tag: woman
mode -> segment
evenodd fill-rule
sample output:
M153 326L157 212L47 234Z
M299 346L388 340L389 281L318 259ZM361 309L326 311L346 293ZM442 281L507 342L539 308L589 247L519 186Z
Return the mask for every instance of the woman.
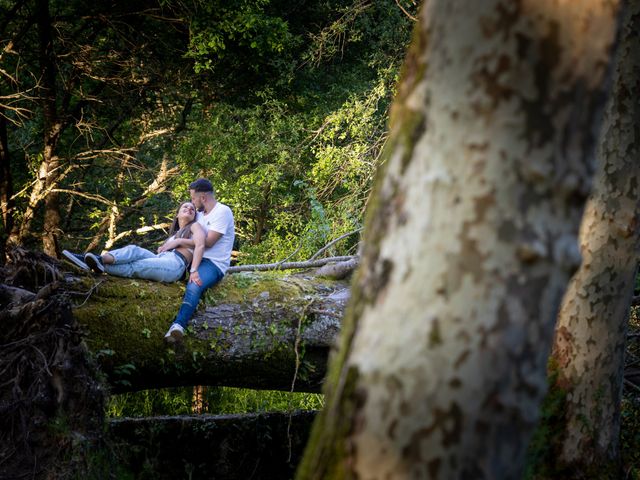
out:
M82 269L124 277L145 279L164 282L173 282L184 278L189 266L194 258L194 250L204 250L205 232L201 225L195 221L196 211L194 204L187 201L180 204L170 230L170 236L158 250L157 254L135 245L128 245L122 248L110 251L102 255L96 255L92 253L81 255L64 250L62 253L66 259ZM194 248L180 247L166 250L165 245L170 241L177 238L191 238L194 242ZM202 255L197 256L192 268L198 268Z

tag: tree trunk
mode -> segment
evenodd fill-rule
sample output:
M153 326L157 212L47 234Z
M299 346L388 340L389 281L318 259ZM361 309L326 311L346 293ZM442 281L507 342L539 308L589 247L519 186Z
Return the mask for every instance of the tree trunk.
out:
M589 199L582 222L580 234L582 264L569 286L559 314L549 373L553 380L547 404L553 411L544 411L543 430L548 422L554 422L552 429L558 436L550 438L539 437L531 448L545 463L537 478L609 478L606 472L613 472L610 478L620 478L619 456L620 405L622 388L625 342L629 309L633 293L639 245L640 205L638 185L640 181L640 140L637 135L640 118L640 36L640 2L627 2L624 26L621 37L611 99L607 109L598 156L599 165L593 192Z
M178 310L183 295L183 285L104 277L91 282L86 280L73 287L79 306L74 309L74 316L86 330L88 347L92 351L114 392L178 386L207 385L239 386L249 388L307 391L318 391L325 375L327 357L337 334L349 294L347 281L334 281L303 274L290 275L241 273L228 276L205 296L204 303L194 317L182 348L171 349L164 345L163 336Z
M591 180L595 146L617 16L616 2L523 2L431 0L425 3L404 68L403 77L392 111L384 174L380 174L367 216L362 262L352 288L352 301L343 325L341 347L326 380L325 407L315 425L297 478L356 478L521 479L527 444L537 421L539 405L546 390L546 362L552 343L554 323L565 287L580 261L576 235Z
M8 147L7 128L7 121L2 112L0 112L0 202L2 219L2 223L0 233L0 265L4 265L5 261L5 250L8 237L13 227L13 214L14 202L12 198L13 194L13 184L10 167L11 161Z
M36 180L30 194L29 202L25 210L21 224L17 232L12 233L12 241L19 244L31 233L32 225L36 210L41 201L45 200L43 231L42 239L44 252L55 257L58 250L57 237L60 229L59 196L57 192L53 191L57 186L60 173L60 160L56 152L56 147L64 124L57 114L56 63L53 47L53 39L48 0L38 0L36 3L39 46L39 57L41 77L40 94L40 101L43 112L43 145L42 158Z
M44 130L43 164L45 173L44 186L46 191L44 215L43 236L43 251L52 256L57 257L58 250L57 245L57 239L60 223L58 193L51 190L57 186L57 178L59 174L60 161L55 151L59 136L63 126L57 115L56 99L57 95L56 86L56 63L54 53L51 20L49 12L49 0L37 0L39 16L38 23L40 47L40 63L42 75L42 99Z
M269 184L266 184L263 190L263 196L258 209L256 224L256 231L255 236L253 242L256 245L261 243L263 238L267 223L267 219L269 212L270 204L271 188Z

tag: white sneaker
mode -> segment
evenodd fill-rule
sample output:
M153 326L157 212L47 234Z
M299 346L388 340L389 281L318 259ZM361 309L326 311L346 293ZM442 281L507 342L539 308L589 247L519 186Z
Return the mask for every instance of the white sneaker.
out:
M184 328L180 325L176 323L172 323L169 329L165 335L164 338L167 343L173 343L182 342L184 335Z

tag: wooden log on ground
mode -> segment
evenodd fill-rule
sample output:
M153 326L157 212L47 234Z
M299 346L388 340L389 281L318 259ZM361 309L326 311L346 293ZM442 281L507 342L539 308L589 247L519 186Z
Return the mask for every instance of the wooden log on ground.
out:
M184 284L167 284L106 276L84 277L68 289L75 303L74 316L85 329L87 346L93 353L114 393L152 388L197 385L240 386L250 388L319 392L324 375L328 353L334 342L349 294L348 282L321 278L309 273L284 274L269 272L265 273L242 273L230 275L206 294L192 322L182 348L171 348L164 345L163 336L179 308L184 290Z
M204 479L221 478L228 480L264 480L292 478L306 442L315 413L307 412L231 415L217 416L209 415L115 419L110 421L108 431L111 449L115 454L115 464L121 470L115 473L131 475L135 478L175 479L180 478Z

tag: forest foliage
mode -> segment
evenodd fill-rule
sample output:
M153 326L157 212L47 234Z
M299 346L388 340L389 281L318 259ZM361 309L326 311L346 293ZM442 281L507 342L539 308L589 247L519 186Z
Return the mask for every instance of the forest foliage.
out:
M75 251L97 251L134 243L153 249L165 235L178 203L188 197L188 184L200 175L212 180L220 200L234 209L240 263L305 260L332 239L359 229L386 135L388 110L414 23L394 0L231 0L133 0L126 2L71 0L0 0L0 201L3 205L0 226L0 260L8 244L15 243L46 251L48 231L54 239L54 255L65 248ZM207 412L223 412L318 408L322 398L302 393L298 399L278 393L207 389ZM159 390L111 397L107 412L110 416L190 412L192 390L178 391ZM353 234L325 253L329 255L354 253L359 239ZM417 2L402 0L403 9L416 14Z
M304 259L332 239L360 227L373 176L386 135L387 113L413 23L395 1L347 0L316 1L248 0L223 1L135 0L129 2L33 0L0 1L2 43L0 97L2 239L52 251L46 237L54 238L55 250L96 250L134 243L150 246L163 237L176 205L188 195L187 185L200 175L211 178L220 200L233 208L242 262L276 261L296 252L291 260ZM333 255L355 250L356 236L336 245ZM404 2L406 11L417 11L414 2Z

